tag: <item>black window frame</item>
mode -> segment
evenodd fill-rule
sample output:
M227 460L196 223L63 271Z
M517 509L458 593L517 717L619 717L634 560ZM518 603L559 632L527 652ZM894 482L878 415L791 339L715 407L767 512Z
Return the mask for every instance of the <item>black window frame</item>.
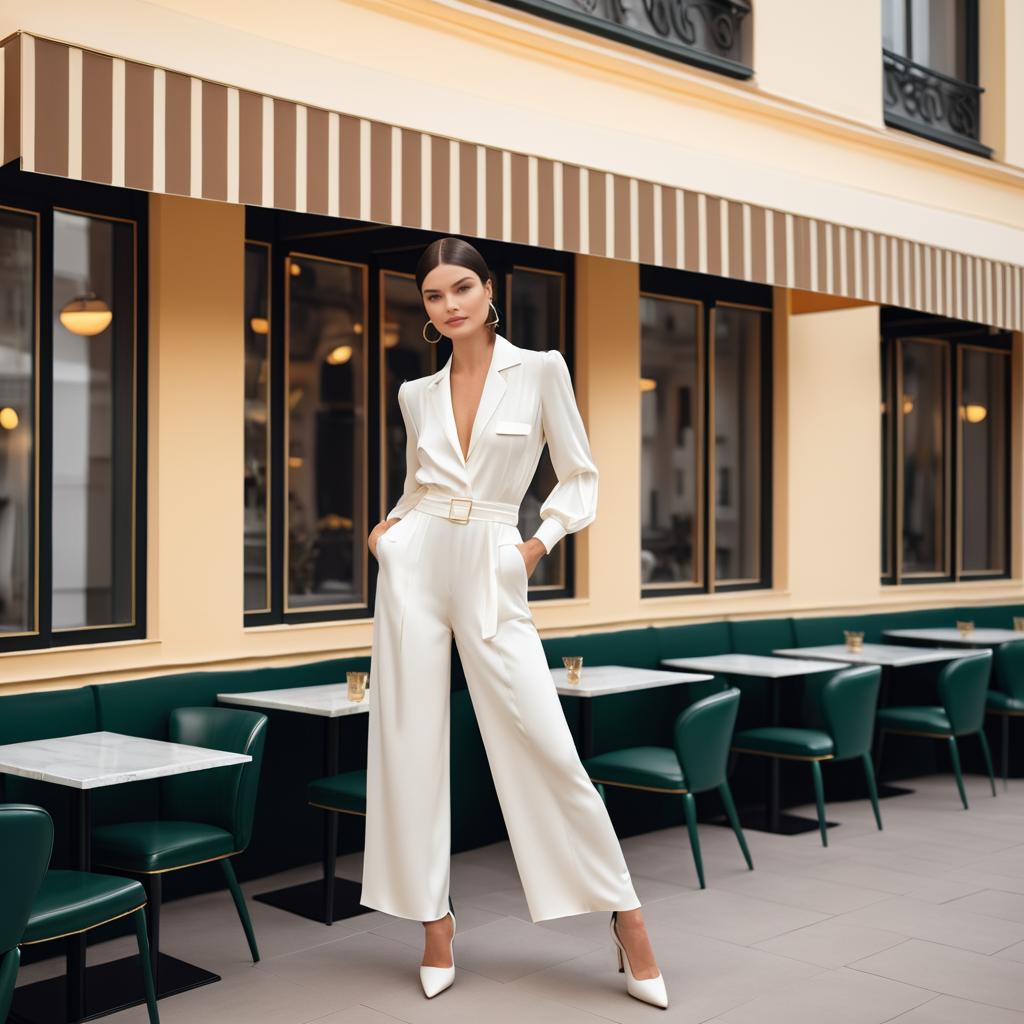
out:
M574 9L544 0L495 0L500 4L681 62L743 81L753 77L754 68L742 61L729 58L683 41L646 33L616 21L615 14L621 6L621 0L609 0L610 13L603 17L582 9ZM751 0L678 0L678 2L660 5L657 13L671 22L674 17L685 22L693 13L705 19L722 18L735 22L734 30L750 38L753 28L741 25L743 18L753 19Z
M698 447L700 507L697 511L697 561L703 568L703 578L698 582L641 586L641 599L686 596L700 597L713 593L746 592L771 589L773 585L773 532L774 510L772 462L774 429L774 308L772 287L699 273L641 264L639 278L640 297L650 294L699 303L702 311L698 360L701 394L695 406L699 411L702 435ZM711 496L716 492L711 477L715 469L714 459L708 456L711 443L709 425L713 423L714 361L710 353L714 342L715 310L718 306L755 309L762 312L761 362L760 501L759 548L761 577L756 581L735 581L717 582L715 578L717 561L711 548L715 537L714 523L716 506Z
M38 615L35 632L6 637L0 634L0 653L41 650L145 639L147 631L148 386L148 192L70 180L20 170L14 161L0 168L0 205L37 215L37 353L36 374L37 414L36 491L38 498L34 539L37 547L38 581L36 596ZM135 358L133 388L135 427L133 584L135 612L132 623L52 629L53 567L52 524L53 423L53 216L55 211L130 221L135 224Z
M906 56L882 47L883 107L885 124L940 144L988 158L993 157L993 150L981 142L982 95L986 91L979 84L979 0L961 0L964 4L964 55L965 79L960 78L915 61L910 43ZM971 134L952 125L948 128L937 125L919 109L932 103L937 96L940 105L959 105L960 111L974 118L975 132ZM905 5L904 16L908 41L913 37L913 13L912 0L901 0Z
M1005 353L1012 363L1013 337L1011 332L976 323L883 306L881 312L880 369L884 390L886 367L888 362L888 389L882 400L892 413L882 435L882 474L888 478L888 489L882 488L882 528L888 535L891 569L888 573L880 550L880 582L887 587L968 582L980 582L1011 578L1013 571L1013 542L1012 493L1014 438L1012 418L1013 374L1007 373L1004 381L1007 416L1004 456L1007 487L1004 532L1005 565L1003 571L962 571L962 501L961 438L959 426L959 400L961 385L961 353L966 348L990 349ZM932 340L946 346L946 450L943 455L947 475L946 494L946 530L942 541L945 546L948 572L905 575L902 571L902 498L899 472L902 432L894 417L898 412L896 397L900 390L901 373L897 363L899 338Z
M270 379L269 412L270 492L268 496L269 541L269 609L242 613L244 627L364 620L374 614L378 565L368 554L366 601L345 607L285 611L286 571L283 528L287 498L285 406L286 315L285 258L294 251L367 265L367 336L375 347L367 356L366 432L367 465L365 505L370 525L382 519L391 506L386 494L387 465L374 454L385 451L382 436L383 404L394 396L384 396L383 364L377 347L383 300L381 284L383 272L412 274L424 248L445 233L311 214L246 207L245 245L256 243L270 246ZM495 304L500 316L498 332L516 342L509 332L508 285L514 270L547 270L564 274L564 356L573 375L575 362L575 253L465 236L480 252L495 276ZM576 555L574 539L570 534L556 548L564 550L564 585L530 587L530 602L575 597ZM441 368L451 353L451 342L444 338L433 349L436 370ZM364 239L373 232L372 249L387 256L376 256ZM402 381L394 381L394 392Z

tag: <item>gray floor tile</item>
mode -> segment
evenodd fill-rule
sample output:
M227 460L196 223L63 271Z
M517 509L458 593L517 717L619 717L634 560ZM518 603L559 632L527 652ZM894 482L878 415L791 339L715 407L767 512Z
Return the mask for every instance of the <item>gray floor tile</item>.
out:
M915 939L911 939L899 945L856 962L851 968L966 1000L1024 1012L1024 964Z
M981 953L990 954L1024 939L1024 924L975 913L957 908L957 903L932 904L903 897L895 897L835 918L835 923L856 925L887 930L903 936L921 939Z
M756 948L779 955L790 957L826 968L838 968L905 941L905 937L889 931L853 925L839 924L831 919L765 941L757 944Z
M750 945L825 919L825 915L810 911L719 889L709 889L658 901L645 909L644 918L649 926L664 926L675 930L703 935L742 945Z
M820 1024L824 1019L833 1024L881 1024L908 1010L926 1003L935 996L932 992L898 982L844 969L840 969L797 982L773 993L760 996L722 1015L726 1024Z
M894 1024L966 1024L1024 1024L1024 1014L1009 1010L945 996L938 996L929 1002L894 1019Z

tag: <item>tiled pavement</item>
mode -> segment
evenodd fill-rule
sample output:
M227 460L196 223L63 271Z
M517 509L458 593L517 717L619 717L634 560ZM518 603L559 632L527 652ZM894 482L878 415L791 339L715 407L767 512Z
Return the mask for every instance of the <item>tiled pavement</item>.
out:
M531 924L510 848L505 842L453 856L452 895L458 918L455 985L432 1000L424 998L418 980L422 925L373 911L326 927L250 900L263 960L253 966L228 894L214 893L166 905L162 919L162 949L222 974L222 982L160 1001L163 1024L385 1024L442 1020L447 1024L574 1024L646 1021L721 1024L881 1024L1024 1024L1024 779L994 799L979 776L967 780L971 809L962 811L951 776L913 780L916 793L882 801L885 832L876 832L867 802L830 803L830 848L823 849L815 832L789 838L747 831L756 870L748 873L730 831L710 825L700 827L709 889L698 890L683 827L628 838L622 842L671 1000L667 1012L628 997L601 912ZM313 866L245 885L249 894L317 876ZM132 940L120 939L90 949L91 963L131 952ZM24 968L22 983L61 970L62 960ZM361 854L340 858L338 875L360 878ZM107 1018L110 1024L142 1024L147 1018L141 1007Z

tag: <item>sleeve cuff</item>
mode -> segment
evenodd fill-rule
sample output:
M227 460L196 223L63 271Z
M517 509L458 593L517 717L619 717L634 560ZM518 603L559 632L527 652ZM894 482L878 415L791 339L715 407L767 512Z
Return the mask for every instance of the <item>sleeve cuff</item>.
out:
M541 521L542 522L533 536L540 540L549 554L555 544L565 536L567 532L563 524L551 515Z

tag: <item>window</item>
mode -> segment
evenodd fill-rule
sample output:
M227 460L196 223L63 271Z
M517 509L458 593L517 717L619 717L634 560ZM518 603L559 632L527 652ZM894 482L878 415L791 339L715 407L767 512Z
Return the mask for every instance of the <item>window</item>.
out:
M990 157L991 150L980 143L980 98L983 91L978 85L978 0L883 0L883 71L885 118L887 124L959 148Z
M244 492L244 599L246 612L269 610L270 569L270 520L269 516L270 460L270 245L253 241L245 246L245 315L244 319L245 361Z
M22 173L10 166L2 171L4 204L0 212L0 650L17 650L137 638L145 635L145 410L139 380L144 379L143 308L146 196Z
M770 384L771 289L692 274L644 266L641 271L641 494L641 576L644 596L770 586Z
M981 326L918 316L899 310L883 310L882 371L882 580L889 583L954 580L1007 575L1009 571L1010 341L1006 332L992 332Z
M609 0L600 3L595 0L500 0L506 5L691 64L737 78L750 78L753 73L750 63L750 39L751 7L749 0L674 0L670 3L628 3L624 0Z
M416 260L435 234L315 216L247 209L245 305L246 370L245 455L245 625L364 618L372 611L377 566L366 545L366 536L401 496L406 474L406 434L396 394L402 382L435 373L450 356L451 343L428 344L421 333L427 317L414 278ZM473 240L495 274L495 304L500 314L499 332L521 347L565 350L571 331L568 289L572 255ZM574 544L567 537L531 576L530 591L533 598L564 596L570 593ZM539 507L556 480L546 451L521 506L520 528L525 538L539 525Z

